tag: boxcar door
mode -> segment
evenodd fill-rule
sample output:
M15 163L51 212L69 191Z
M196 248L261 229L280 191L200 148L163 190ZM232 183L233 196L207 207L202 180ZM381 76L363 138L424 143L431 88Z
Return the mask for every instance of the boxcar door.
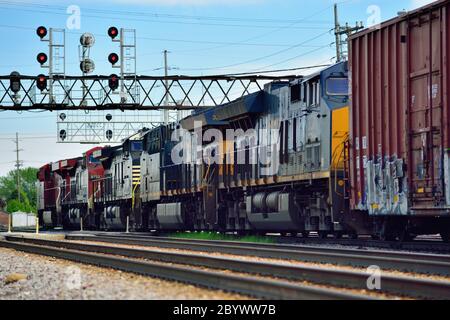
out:
M409 90L410 94L409 123L410 148L409 171L409 183L412 209L417 208L432 207L440 203L444 199L441 169L442 155L443 116L441 79L442 75L442 47L440 10L425 13L409 21L408 47L409 57ZM399 41L405 41L404 37Z

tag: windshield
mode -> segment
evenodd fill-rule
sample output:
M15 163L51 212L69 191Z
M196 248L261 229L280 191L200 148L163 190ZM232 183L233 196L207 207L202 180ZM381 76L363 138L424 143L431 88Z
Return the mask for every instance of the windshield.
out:
M93 155L92 153L89 157L89 162L93 164L97 164L101 162L93 156Z
M349 86L348 79L349 78L330 78L326 80L326 91L327 95L332 96L344 96L348 95Z

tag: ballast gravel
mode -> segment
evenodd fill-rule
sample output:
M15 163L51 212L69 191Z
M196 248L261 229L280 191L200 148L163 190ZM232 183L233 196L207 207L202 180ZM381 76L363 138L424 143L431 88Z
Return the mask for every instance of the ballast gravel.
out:
M136 299L145 300L180 300L191 299L195 300L218 299L223 300L246 299L246 297L235 294L201 288L190 285L142 276L111 269L97 267L54 258L25 253L4 248L0 248L0 300L132 300Z

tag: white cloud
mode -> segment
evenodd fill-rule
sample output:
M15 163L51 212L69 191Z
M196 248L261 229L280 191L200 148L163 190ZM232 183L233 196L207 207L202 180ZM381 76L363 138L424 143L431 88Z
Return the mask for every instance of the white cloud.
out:
M426 5L436 1L437 0L412 0L411 3L411 9L415 9Z

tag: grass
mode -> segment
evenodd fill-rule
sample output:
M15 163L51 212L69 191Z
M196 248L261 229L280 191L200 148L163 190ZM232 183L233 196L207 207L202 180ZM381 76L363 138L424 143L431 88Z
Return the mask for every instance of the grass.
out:
M275 243L274 239L268 237L251 235L243 236L239 236L230 234L226 234L214 232L181 232L177 233L173 233L169 235L171 237L184 239L207 240L221 240L249 242L260 243Z

